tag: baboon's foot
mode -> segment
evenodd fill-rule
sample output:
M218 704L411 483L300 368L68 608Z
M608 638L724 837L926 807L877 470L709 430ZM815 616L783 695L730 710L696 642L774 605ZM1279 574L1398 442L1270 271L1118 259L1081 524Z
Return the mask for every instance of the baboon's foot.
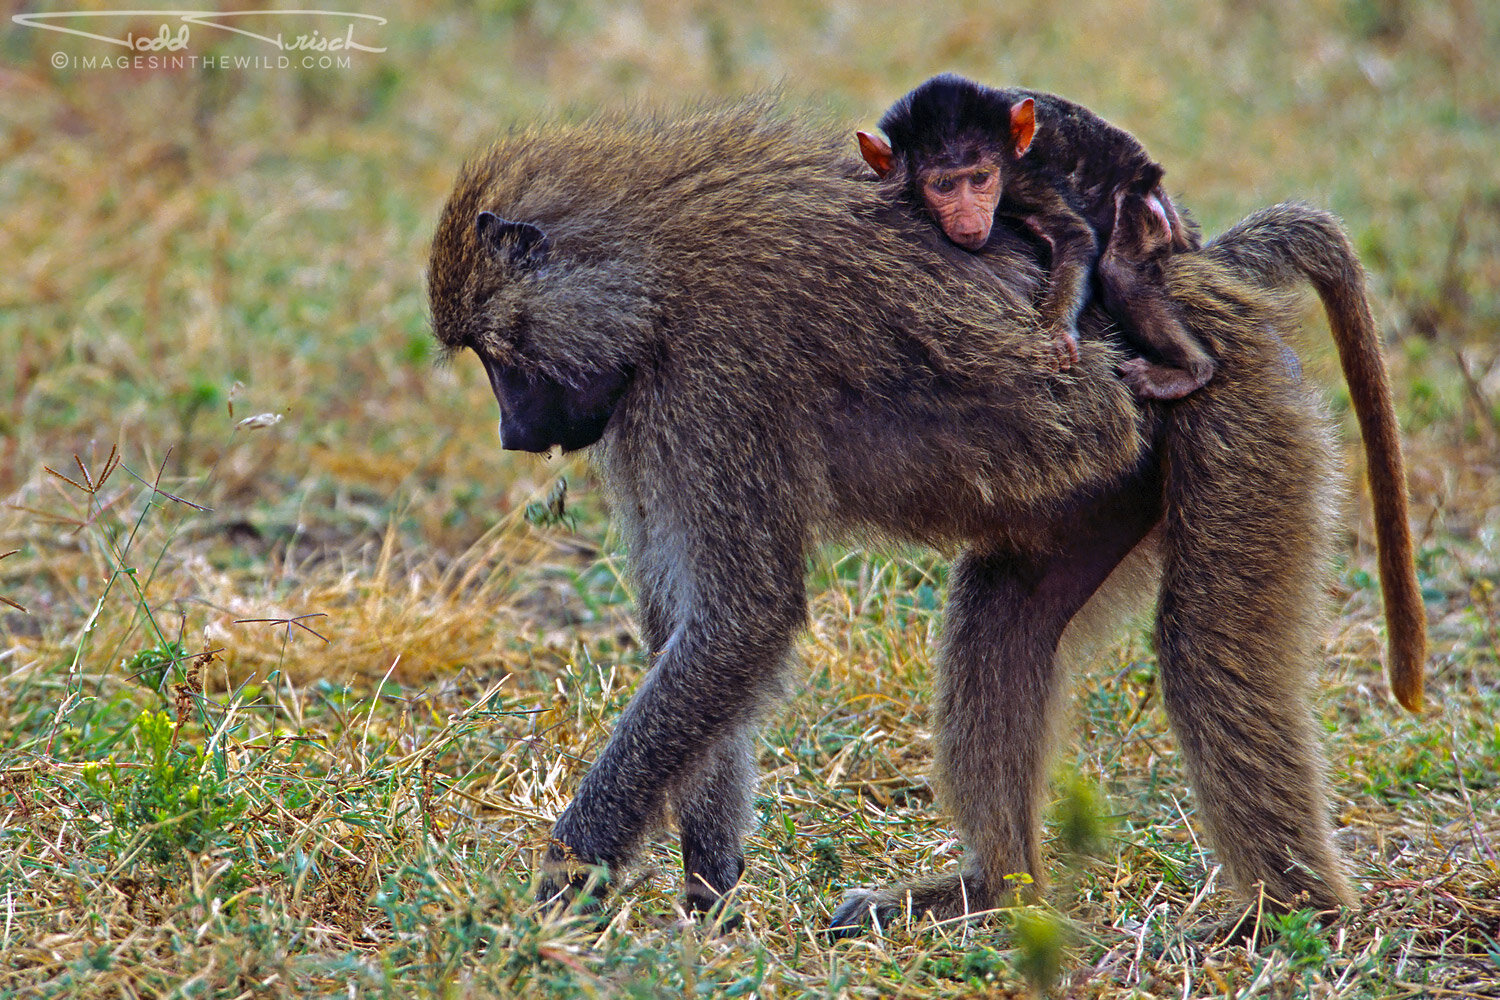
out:
M883 929L896 919L900 913L899 904L890 891L856 889L848 891L829 919L827 932L836 939L863 935L872 928Z
M1151 362L1143 358L1132 358L1121 363L1116 370L1139 398L1166 401L1181 399L1205 385L1212 377L1215 368L1210 364L1196 365L1186 369Z
M554 841L544 856L540 865L541 875L536 894L537 904L547 912L593 913L598 911L609 891L609 867L604 864L590 864L579 861L571 851Z
M858 889L850 891L829 919L828 930L835 937L857 936L872 928L882 929L904 919L926 917L938 922L972 916L982 916L1015 900L1015 894L1003 891L999 897L987 890L980 876L950 872L913 882L877 889Z

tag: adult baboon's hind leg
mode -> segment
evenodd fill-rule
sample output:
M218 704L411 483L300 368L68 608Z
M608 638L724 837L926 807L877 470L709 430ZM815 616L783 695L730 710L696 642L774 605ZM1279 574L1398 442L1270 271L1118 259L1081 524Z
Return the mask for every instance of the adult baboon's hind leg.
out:
M938 730L934 770L939 792L968 848L961 869L903 884L851 893L831 917L830 926L836 934L857 934L873 919L887 925L906 911L943 920L989 909L1008 901L1007 875L1028 874L1039 880L1039 803L1045 786L1053 721L1065 671L1057 665L1058 642L1069 621L1157 520L1160 512L1160 483L1153 470L1116 494L1084 507L1065 519L1068 533L1044 554L966 552L954 566L946 612L936 710Z
M1179 404L1167 432L1167 511L1163 534L1163 581L1155 636L1165 708L1179 740L1209 838L1236 883L1250 892L1261 882L1270 898L1283 904L1331 907L1350 901L1349 888L1331 844L1323 767L1309 703L1309 673L1319 654L1330 525L1329 448L1320 416L1282 363L1274 338L1267 338L1260 359L1242 358L1225 386L1217 383Z

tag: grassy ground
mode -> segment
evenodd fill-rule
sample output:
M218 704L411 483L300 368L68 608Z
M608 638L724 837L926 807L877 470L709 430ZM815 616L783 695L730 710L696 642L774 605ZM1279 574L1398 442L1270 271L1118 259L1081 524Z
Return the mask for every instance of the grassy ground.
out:
M1096 4L1065 18L1051 4L768 0L755 4L500 0L471 7L386 3L346 69L54 70L52 56L103 54L106 44L7 23L0 31L0 489L0 872L0 995L33 996L952 996L1022 993L1060 969L1054 996L1500 996L1500 484L1500 90L1500 8L1474 0ZM926 553L827 552L818 558L804 683L760 744L765 771L736 932L715 935L681 920L671 845L657 844L606 925L541 921L526 906L530 858L642 671L616 546L586 466L501 454L491 400L473 359L434 366L420 274L435 217L462 156L504 123L564 109L744 92L773 84L866 126L893 96L939 68L1059 90L1140 133L1210 233L1269 202L1298 196L1344 215L1370 270L1410 442L1415 518L1435 646L1430 713L1409 719L1392 707L1378 670L1382 631L1352 426L1346 426L1352 487L1321 697L1339 832L1365 906L1332 927L1291 917L1275 941L1246 948L1216 936L1236 905L1200 844L1143 638L1127 637L1079 677L1075 724L1060 756L1050 902L984 926L892 927L885 936L834 945L813 933L846 887L952 862L959 851L926 786L928 677L946 566ZM257 55L256 42L194 28L191 52ZM553 525L537 505L566 476L573 522ZM1345 409L1315 323L1302 351ZM152 36L156 19L110 22Z

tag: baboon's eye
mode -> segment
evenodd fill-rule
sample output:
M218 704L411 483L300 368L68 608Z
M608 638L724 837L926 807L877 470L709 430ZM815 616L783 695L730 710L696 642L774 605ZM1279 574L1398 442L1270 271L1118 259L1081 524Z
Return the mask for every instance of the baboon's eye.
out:
M950 176L942 176L929 181L928 187L932 190L942 194L947 194L952 192L956 185L955 179Z
M983 188L988 187L994 176L994 171L983 170L981 171L976 171L970 175L971 184L977 188Z

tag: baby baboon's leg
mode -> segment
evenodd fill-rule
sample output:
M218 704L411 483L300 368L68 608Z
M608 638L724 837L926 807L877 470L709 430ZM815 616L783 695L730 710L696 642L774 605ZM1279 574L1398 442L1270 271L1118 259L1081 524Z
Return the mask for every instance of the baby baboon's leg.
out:
M1064 676L1056 662L1058 641L1067 623L1160 517L1160 484L1153 469L1120 492L1081 509L1066 520L1070 534L1048 553L965 553L954 566L945 617L936 713L938 725L935 768L939 791L968 847L963 869L911 883L851 893L834 914L829 926L856 934L872 917L885 924L907 911L946 919L999 906L1009 899L1008 875L1040 876L1039 803L1046 783L1053 718Z
M1205 385L1214 374L1215 364L1196 338L1181 322L1164 287L1155 283L1134 281L1126 285L1113 284L1101 268L1106 302L1111 312L1120 320L1127 340L1136 348L1153 354L1160 361L1152 361L1143 357L1131 358L1119 364L1119 373L1138 396L1144 399L1169 400L1180 399ZM1114 272L1113 279L1119 279L1119 272Z
M1149 357L1128 359L1118 369L1126 382L1141 398L1167 400L1182 398L1210 381L1216 366L1196 336L1185 327L1166 289L1163 264L1173 249L1173 231L1161 198L1121 192L1117 197L1115 225L1096 266L1105 306L1119 322L1128 341Z
M1179 740L1210 841L1236 882L1249 891L1262 882L1269 896L1282 903L1333 907L1351 900L1349 888L1331 844L1325 777L1310 706L1309 675L1320 650L1322 594L1329 541L1329 448L1318 413L1282 369L1277 345L1268 337L1262 360L1253 371L1238 365L1228 387L1202 392L1177 407L1167 435L1168 499L1163 535L1163 577L1155 639L1165 706Z

